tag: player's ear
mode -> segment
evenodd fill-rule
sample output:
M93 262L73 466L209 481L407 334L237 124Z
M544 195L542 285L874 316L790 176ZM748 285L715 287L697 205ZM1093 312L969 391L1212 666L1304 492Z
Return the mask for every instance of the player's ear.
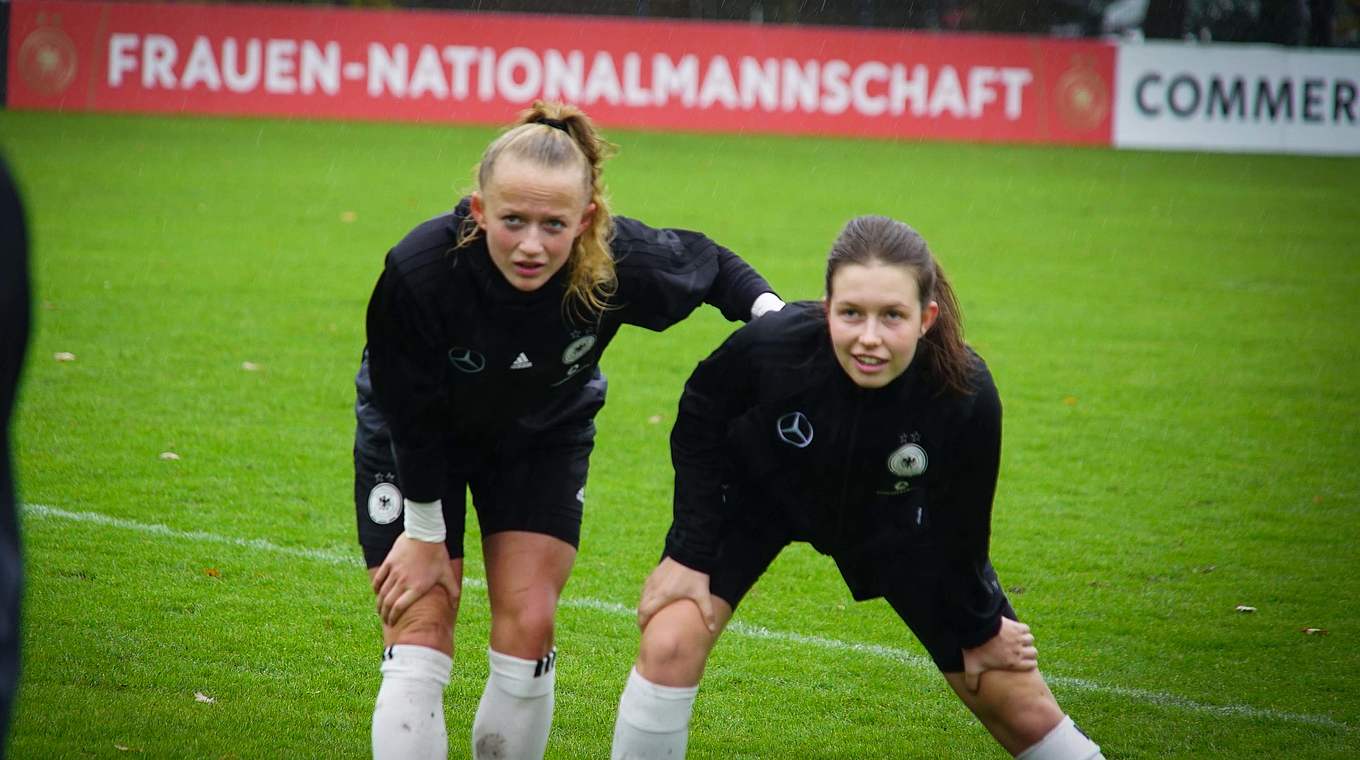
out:
M581 235L589 228L593 221L593 217L597 207L596 203L592 202L587 205L580 223L576 231L577 236Z
M474 191L470 197L470 209L472 216L478 227L484 230L486 226L485 223L485 211L482 198L480 191Z
M939 306L937 302L932 299L924 308L922 314L922 322L921 335L925 335L931 328L935 322L939 314Z

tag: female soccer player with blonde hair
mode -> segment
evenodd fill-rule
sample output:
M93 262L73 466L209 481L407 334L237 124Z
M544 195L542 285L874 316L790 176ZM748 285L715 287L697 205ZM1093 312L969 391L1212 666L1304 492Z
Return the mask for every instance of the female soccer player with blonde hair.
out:
M385 650L371 733L375 758L443 758L448 753L441 692L451 676L453 631L462 585L465 494L469 489L479 518L491 616L490 675L473 723L474 758L540 758L545 751L553 708L555 610L576 555L596 413L604 403L606 384L598 366L601 354L624 323L662 331L707 301L732 320L744 320L783 305L763 278L734 254L698 232L656 228L610 214L600 174L608 148L589 119L576 108L539 102L488 146L477 170L477 189L450 212L418 226L391 250L368 307L366 353L357 378L355 484L358 531L382 618Z

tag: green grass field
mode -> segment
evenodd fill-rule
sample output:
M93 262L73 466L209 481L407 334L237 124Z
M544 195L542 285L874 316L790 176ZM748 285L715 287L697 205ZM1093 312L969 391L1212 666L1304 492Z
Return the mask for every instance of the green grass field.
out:
M616 211L662 225L702 229L756 263L788 298L819 298L824 250L850 215L882 212L910 222L928 238L962 296L970 342L990 361L1006 407L1005 454L994 523L993 559L1018 611L1036 629L1042 668L1062 704L1113 758L1356 757L1360 742L1360 160L617 132L622 152L606 171ZM13 757L364 757L379 674L380 632L354 538L351 469L353 374L363 341L363 311L386 249L412 226L452 205L493 129L428 126L0 113L0 144L25 189L35 247L36 323L15 433L27 555L24 679L9 746ZM1004 758L952 694L885 603L852 604L830 560L795 546L753 591L715 653L696 705L691 758ZM612 384L593 459L581 553L560 612L558 698L549 758L606 758L616 703L638 640L631 608L669 522L668 430L684 377L732 327L707 309L664 335L625 330L603 362ZM469 576L446 707L453 758L466 756L472 715L486 675L487 610L476 540L468 540Z

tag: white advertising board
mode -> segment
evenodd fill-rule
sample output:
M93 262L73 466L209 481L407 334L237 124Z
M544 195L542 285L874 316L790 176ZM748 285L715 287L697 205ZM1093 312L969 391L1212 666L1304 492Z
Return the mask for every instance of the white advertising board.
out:
M1121 43L1116 60L1117 103L1112 143L1119 148L1137 148L1350 155L1360 155L1360 52L1285 49L1276 46L1216 44L1212 46L1175 42Z

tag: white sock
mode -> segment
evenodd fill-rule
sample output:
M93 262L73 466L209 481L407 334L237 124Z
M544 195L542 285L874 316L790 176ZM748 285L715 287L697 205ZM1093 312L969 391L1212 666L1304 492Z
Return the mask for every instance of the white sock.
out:
M474 720L472 737L473 759L478 760L540 760L544 755L552 719L554 697L556 649L540 660L527 660L507 655L488 649L490 674Z
M1016 760L1104 760L1100 747L1090 740L1074 723L1069 716L1064 715L1063 720L1042 739L1016 756Z
M421 760L444 760L449 752L442 699L444 687L450 682L451 657L431 648L414 645L392 645L385 650L381 667L383 678L377 697L372 720L372 748L374 760L396 760L400 758L413 758Z
M612 760L652 760L657 757L679 760L685 756L689 723L698 687L669 687L650 682L634 667L631 671L620 701L616 722L611 756Z

